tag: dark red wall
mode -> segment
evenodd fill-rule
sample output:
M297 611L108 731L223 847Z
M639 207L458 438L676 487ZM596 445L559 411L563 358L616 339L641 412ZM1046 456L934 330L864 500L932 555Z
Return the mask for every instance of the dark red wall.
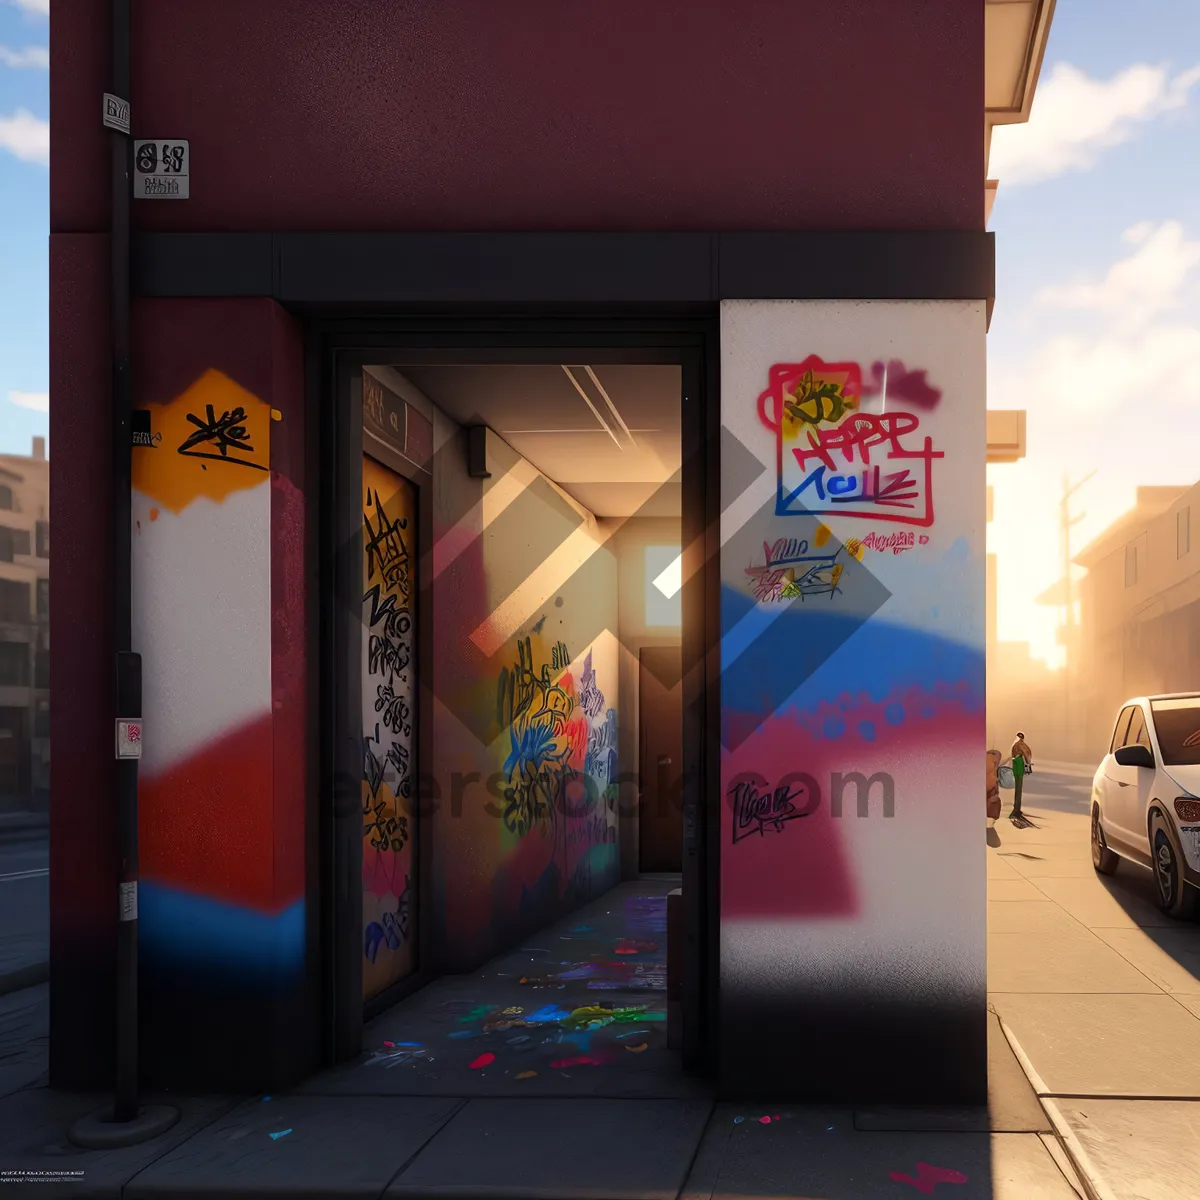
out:
M983 0L354 0L134 1L133 129L136 136L189 138L192 155L191 201L136 204L139 224L156 229L508 230L979 229L983 227ZM96 82L90 65L64 78L69 42L103 49L94 22L101 0L56 6L52 205L55 227L87 228L103 209L107 175L87 144L101 137Z

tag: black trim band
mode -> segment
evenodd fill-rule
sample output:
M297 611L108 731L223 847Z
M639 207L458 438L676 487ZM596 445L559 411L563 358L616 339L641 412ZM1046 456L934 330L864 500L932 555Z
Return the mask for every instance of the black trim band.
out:
M450 305L708 305L724 299L841 299L986 300L990 311L995 289L995 236L987 232L562 233L160 233L136 235L133 244L133 288L142 297L270 297L291 308L388 307Z

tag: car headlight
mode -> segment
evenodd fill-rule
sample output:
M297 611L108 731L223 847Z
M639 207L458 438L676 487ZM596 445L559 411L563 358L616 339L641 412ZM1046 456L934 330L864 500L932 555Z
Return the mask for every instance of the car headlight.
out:
M1192 823L1200 823L1200 800L1188 797L1179 797L1174 800L1175 811L1181 821Z

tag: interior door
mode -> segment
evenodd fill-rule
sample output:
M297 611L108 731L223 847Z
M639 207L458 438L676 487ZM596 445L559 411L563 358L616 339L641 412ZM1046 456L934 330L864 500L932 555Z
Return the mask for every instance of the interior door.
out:
M682 656L680 646L643 648L639 657L639 871L644 872L681 872L683 859L682 716Z
M366 454L363 459L363 632L362 644L363 814L363 998L366 1003L413 972L417 964L418 837L416 796L417 744L416 565L418 561L417 491L413 484Z

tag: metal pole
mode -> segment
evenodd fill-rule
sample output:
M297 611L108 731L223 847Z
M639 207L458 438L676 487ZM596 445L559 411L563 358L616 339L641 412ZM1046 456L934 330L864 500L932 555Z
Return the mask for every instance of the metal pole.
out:
M130 342L130 138L112 131L111 227L113 423L113 506L114 638L116 653L116 715L119 722L141 722L141 659L132 652L131 508L132 462ZM120 863L118 889L116 1081L114 1120L130 1122L138 1113L137 904L138 858L138 759L119 757L117 763L117 831ZM112 92L123 98L130 96L130 0L112 0Z
M169 1106L140 1107L138 1085L138 763L141 745L142 686L140 656L132 651L132 423L130 261L131 157L129 97L131 80L131 0L110 0L112 47L111 75L112 103L124 108L125 128L109 123L107 97L105 122L110 128L111 182L111 284L110 307L112 414L113 613L117 847L119 862L116 896L118 923L116 954L116 1069L114 1105L74 1122L67 1136L78 1145L92 1149L110 1149L150 1140L171 1128L179 1120L179 1111Z

